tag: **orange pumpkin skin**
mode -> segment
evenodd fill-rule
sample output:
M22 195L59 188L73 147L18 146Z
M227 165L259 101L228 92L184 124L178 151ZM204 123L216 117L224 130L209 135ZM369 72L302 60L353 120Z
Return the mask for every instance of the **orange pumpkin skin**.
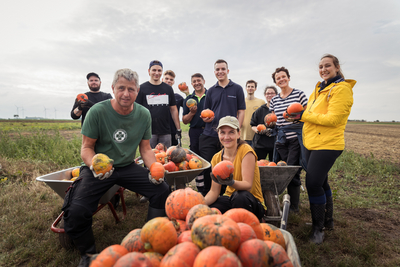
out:
M111 245L99 253L96 258L95 261L102 264L102 266L113 266L120 258L128 253L128 251L124 246L118 245Z
M264 241L270 249L271 250L271 254L274 259L274 265L277 266L293 267L293 265L288 256L284 248L276 243L275 243L271 241Z
M224 160L220 162L213 167L212 172L215 177L218 177L222 179L227 179L234 171L234 167L233 163L227 160Z
M286 250L286 245L284 237L281 231L276 227L270 224L266 223L262 223L260 224L263 229L264 235L264 240L267 241L271 241L280 245Z
M189 164L189 162L185 160L181 162L180 162L178 166L179 168L179 170L188 170L190 169Z
M150 173L152 178L158 181L159 179L164 177L165 171L164 167L161 163L157 162L154 162L150 167Z
M169 172L172 172L176 170L176 166L175 163L174 163L172 161L168 162L169 163L163 165L165 170Z
M173 223L164 217L157 217L147 222L143 227L141 233L141 239L145 246L146 251L151 252L157 252L163 255L171 248L177 244L177 233L173 224Z
M277 116L275 114L271 113L267 114L264 118L264 121L267 126L271 126L271 123L276 122L277 122Z
M209 206L202 204L198 204L191 208L187 214L186 219L186 223L187 227L189 230L191 229L194 222L197 219L204 216L209 215L215 214L211 209Z
M229 217L237 223L241 222L249 225L254 231L258 239L263 240L264 240L264 232L257 217L251 212L245 209L241 208L233 208L235 209L231 209L226 212L225 212L223 216Z
M88 101L88 98L86 94L82 93L80 94L78 94L76 98L76 101L84 102Z
M189 109L190 108L197 105L197 104L196 100L195 100L191 98L186 101L186 105Z
M297 113L303 111L303 106L299 103L292 103L292 104L288 106L287 111L288 115L289 114Z
M194 262L193 267L243 267L239 259L236 254L229 250L224 247L218 246L209 246L201 251L197 256Z
M112 169L114 160L110 159L107 155L101 153L97 153L92 159L92 163L93 169L96 174L100 174L100 173L104 174L108 172Z
M222 212L218 209L214 207L211 208L211 210L215 213L213 214L222 215Z
M192 242L191 235L191 230L187 230L183 232L179 235L178 239L178 243L188 242Z
M162 259L163 257L163 255L159 253L155 252L146 252L142 254L147 257L151 263L152 265L152 267L159 267Z
M72 179L74 177L78 177L80 172L80 168L76 168L72 170Z
M243 242L240 246L238 250L237 254L243 266L244 267L264 267L273 266L274 260L272 256L271 252L268 246L264 241L257 239L254 239Z
M141 239L141 229L135 229L133 230L125 236L121 243L121 245L125 247L128 251L129 252L142 252L142 253L146 252L144 245L144 244Z
M191 242L185 242L178 244L169 250L163 258L161 262L160 267L169 267L171 266L178 267L193 266L194 261L200 250L198 246Z
M257 131L259 132L263 130L266 130L266 126L263 124L259 124L257 127Z
M205 204L204 198L202 194L193 190L188 187L184 189L179 189L172 192L168 197L166 201L165 207L167 216L171 219L173 218L183 220L185 220L188 212L192 207L198 204Z
M237 223L240 229L241 239L240 237L240 242L242 243L248 240L255 239L257 238L255 233L251 226L247 225L249 224L242 223L238 222L240 223Z
M189 165L190 169L198 169L203 167L202 161L200 159L196 158L194 158L192 157L189 162Z
M201 113L201 117L204 118L210 118L214 117L214 112L212 110L208 109L204 109Z
M162 151L166 152L167 148L165 145L166 144L161 143L158 143L155 148L156 149L161 152Z
M162 164L164 164L165 163L166 153L162 151L163 152L160 152L156 154L155 153L156 161Z
M178 85L179 90L184 91L185 91L189 88L188 87L185 82L183 82Z
M269 162L267 166L276 166L278 165L274 162Z
M182 220L177 220L173 218L172 220L171 218L171 221L173 224L176 230L178 237L179 239L179 237L182 233L183 232L187 230L187 226L186 221Z
M133 267L152 267L152 264L150 260L143 253L137 252L130 252L121 257L115 264L114 267L124 267L128 266Z
M211 246L223 246L232 252L236 252L240 244L240 231L239 227L236 222L229 218L223 215L207 215L200 218L195 221L192 227L192 233L191 235L192 241L202 249Z

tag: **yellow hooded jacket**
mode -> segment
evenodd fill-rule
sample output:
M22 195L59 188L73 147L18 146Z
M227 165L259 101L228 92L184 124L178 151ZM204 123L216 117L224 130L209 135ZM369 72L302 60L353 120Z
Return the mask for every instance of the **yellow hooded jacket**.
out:
M337 83L332 83L318 93L320 82L318 83L314 91L310 96L307 107L303 114L301 119L304 123L303 128L303 145L309 150L343 150L345 145L344 137L344 133L347 122L353 103L353 91L352 89L357 82L354 80L347 80Z

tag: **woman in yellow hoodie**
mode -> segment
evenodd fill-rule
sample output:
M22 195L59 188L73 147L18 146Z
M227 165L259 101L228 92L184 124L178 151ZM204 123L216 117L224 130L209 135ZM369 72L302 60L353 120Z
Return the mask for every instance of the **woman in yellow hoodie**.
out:
M303 143L305 147L305 157L308 163L307 168L306 181L306 185L309 197L310 207L312 218L312 233L309 239L314 243L319 244L323 242L324 234L323 229L333 229L333 206L332 193L328 181L328 173L335 161L340 155L344 149L345 144L344 139L344 132L353 102L353 93L352 89L357 81L353 80L345 80L340 67L339 60L333 55L327 54L322 57L319 64L319 73L323 81L318 83L315 88L309 99L308 105L305 111L290 118L304 122L303 129Z

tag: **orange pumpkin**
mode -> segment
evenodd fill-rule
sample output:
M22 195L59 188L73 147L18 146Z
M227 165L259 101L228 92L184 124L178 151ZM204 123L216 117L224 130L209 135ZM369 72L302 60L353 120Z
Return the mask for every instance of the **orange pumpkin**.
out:
M287 166L287 163L284 161L282 160L278 162L277 165L278 166Z
M172 151L177 147L175 146L171 146L167 149L166 153L169 161L171 159L171 155Z
M263 241L258 239L252 239L242 243L239 248L237 254L243 266L244 267L254 267L269 266L273 266L274 260L271 253L270 249L267 244Z
M72 170L72 177L75 178L73 177L78 177L80 172L80 168L76 168Z
M165 152L162 151L160 152L156 154L155 153L156 161L163 164L165 163L166 156L167 157Z
M292 105L291 103L287 109L287 113L290 114L297 113L303 111L303 106L299 103L292 103Z
M211 209L214 213L215 214L222 215L222 213L218 208L212 207Z
M283 115L284 119L289 119L289 118L286 111L284 111L282 117Z
M234 171L234 167L233 163L227 160L224 160L220 162L213 167L212 172L215 177L218 177L222 179L227 179Z
M191 98L186 101L186 105L189 109L190 108L197 105L197 104L196 100L195 100Z
M293 266L293 265L286 252L284 248L276 243L271 241L264 241L270 249L272 256L274 259L274 265L277 266L284 266L288 267Z
M160 267L179 266L193 266L196 257L200 251L199 247L193 243L191 242L184 242L179 244L178 244L169 250L163 258L161 262Z
M162 151L166 152L167 148L165 145L166 144L160 143L158 143L155 148L156 149L160 151Z
M211 209L209 206L203 204L199 204L192 207L187 214L186 219L186 223L187 227L189 230L191 229L194 222L197 219L204 216L209 215L216 214Z
M76 98L76 101L84 102L88 101L88 98L86 94L82 93L80 94L78 94Z
M206 215L194 221L192 228L192 233L191 235L192 241L202 249L211 246L223 246L232 252L236 252L240 244L240 231L239 227L235 221L226 216L222 215Z
M188 229L187 226L186 221L182 220L177 220L173 218L172 220L171 218L171 221L173 224L177 232L178 237L179 239L179 235L180 236L182 232L186 231Z
M92 159L92 163L93 169L96 174L104 174L108 172L113 168L113 164L114 160L110 159L107 155L101 153L97 153Z
M152 149L155 155L156 154L161 152L157 149L155 148L153 149Z
M274 162L269 162L267 166L276 166L278 165Z
M188 89L188 85L187 87L186 82L183 82L178 85L179 90L184 91L186 91Z
M206 109L201 112L201 117L204 118L210 118L214 117L214 113L213 111L209 109Z
M217 267L215 266L222 267L241 267L242 265L239 259L236 254L229 250L224 247L218 246L209 246L201 251L197 256L194 262L193 267Z
M204 167L201 165L203 165L201 160L197 158L192 158L191 160L190 158L189 165L190 169L198 169Z
M175 171L176 167L175 163L171 161L163 165L165 170L169 172L171 172Z
M163 255L159 253L155 252L146 252L142 254L147 257L151 263L152 265L152 267L159 267L162 259L163 257Z
M253 213L245 209L241 208L233 208L235 209L231 209L224 213L223 217L224 216L228 217L232 219L237 223L241 222L244 223L248 224L254 231L258 239L263 240L264 240L264 235L263 228L262 228L258 219Z
M264 121L267 126L271 126L271 123L275 122L276 124L277 120L277 116L273 113L271 113L267 114L264 118Z
M184 189L179 189L172 192L168 197L166 201L165 207L167 216L171 219L173 218L183 220L185 220L188 212L192 207L198 204L205 204L204 196L200 193L195 191L189 187L188 187Z
M260 166L267 166L270 162L268 160L262 159L258 161L257 160L257 165Z
M125 247L128 251L129 252L146 252L145 247L144 249L144 244L141 239L141 229L134 229L125 236L121 243L121 245Z
M118 245L111 245L99 253L96 258L95 261L102 264L102 266L113 266L120 258L128 253L128 251L124 246Z
M177 242L179 243L188 242L192 242L191 235L191 230L187 230L183 232L179 235L178 240Z
M124 267L128 266L133 267L152 267L152 264L148 257L146 257L143 253L137 252L131 252L127 254L126 254L119 259L115 264L114 267Z
M274 242L280 245L286 250L286 245L284 237L281 231L276 227L270 224L266 223L262 223L260 224L263 229L264 235L264 240Z
M257 131L260 132L264 130L266 130L266 126L263 124L259 124L257 127Z
M240 229L240 233L241 235L240 239L240 243L242 243L246 241L251 239L255 239L257 238L255 233L252 227L247 224L239 222L240 223L237 223Z
M180 162L178 166L179 168L179 170L188 170L190 169L189 164L189 162L185 160L181 162Z
M147 222L143 227L141 233L141 239L145 246L146 251L151 252L157 252L163 255L171 248L177 244L177 233L173 224L171 221L164 217L156 217Z
M152 178L158 181L159 179L164 177L165 171L164 167L161 163L157 162L154 162L150 167L150 174Z

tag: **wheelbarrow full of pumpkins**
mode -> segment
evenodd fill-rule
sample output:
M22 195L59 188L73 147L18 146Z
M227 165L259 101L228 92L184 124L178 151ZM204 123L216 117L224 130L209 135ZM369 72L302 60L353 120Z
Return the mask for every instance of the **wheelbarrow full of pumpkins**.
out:
M295 175L299 170L302 166L287 166L286 163L279 164L278 162L278 166L273 164L265 166L260 166L264 164L259 164L260 175L260 179L262 191L266 207L267 207L266 215L264 216L264 220L271 223L276 224L280 224L280 228L286 230L290 205L290 196L287 194L284 195L282 199L282 210L279 197L285 190Z

